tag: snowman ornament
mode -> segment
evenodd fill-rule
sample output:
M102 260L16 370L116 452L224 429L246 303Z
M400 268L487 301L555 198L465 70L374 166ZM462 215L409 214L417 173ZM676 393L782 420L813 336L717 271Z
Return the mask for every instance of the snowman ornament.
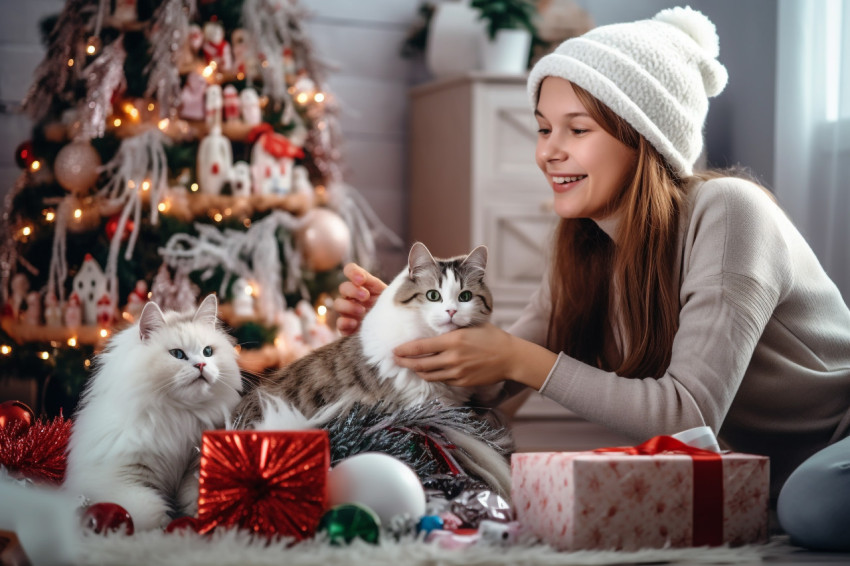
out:
M197 174L199 186L203 194L219 195L224 184L230 180L232 165L232 149L229 139L222 134L220 126L214 126L209 133L201 142L199 146L197 160Z
M225 33L223 25L219 22L213 21L209 21L204 24L203 30L204 40L202 48L207 64L215 63L217 69L223 72L230 71L233 67L233 60L231 48L229 44L225 39Z
M97 323L98 315L98 302L107 290L107 284L106 277L99 265L90 254L86 254L84 261L78 272L74 277L72 287L74 292L79 298L82 311L82 323L88 325L93 325Z
M231 171L230 180L231 189L233 196L240 196L247 197L251 195L252 189L252 185L250 165L244 161L239 161L234 164Z

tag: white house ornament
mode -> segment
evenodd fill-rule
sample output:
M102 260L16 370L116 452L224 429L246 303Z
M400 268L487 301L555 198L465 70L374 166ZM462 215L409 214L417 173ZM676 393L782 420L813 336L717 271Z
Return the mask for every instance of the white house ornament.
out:
M73 292L77 295L81 305L83 323L87 325L93 325L97 323L98 315L98 302L107 290L107 279L98 263L90 254L86 254L84 261L76 275L74 276L72 286Z
M206 113L206 103L205 96L207 85L206 81L202 75L196 72L192 72L187 75L185 84L181 91L180 99L181 103L179 111L179 116L186 120L200 121L205 119Z
M249 139L256 140L251 151L251 167L253 179L253 186L255 194L274 194L283 195L291 192L292 184L292 171L296 158L304 158L304 153L302 148L292 143L287 137L275 132L269 124L262 124L253 130Z
M202 46L202 50L207 64L215 63L218 70L225 72L232 70L233 66L233 60L231 48L225 37L225 33L223 25L220 22L210 21L205 23L203 29L204 41Z
M201 142L198 149L196 174L201 192L205 194L219 195L224 184L230 180L232 165L232 150L230 140L222 134L220 126L215 126Z
M223 108L224 120L231 122L239 120L241 112L238 92L235 86L228 84L223 89Z
M244 161L235 162L231 171L230 182L231 190L233 196L249 197L252 193L252 182L250 165Z
M99 154L88 141L77 140L63 146L58 153L54 162L54 175L58 183L69 192L76 195L86 192L94 186L100 174L101 159Z
M242 120L247 126L255 126L260 124L262 120L262 115L260 105L259 97L255 89L249 87L244 89L240 93L240 101Z
M215 84L207 85L205 92L205 109L206 123L209 129L216 126L220 126L222 122L223 100L222 86Z

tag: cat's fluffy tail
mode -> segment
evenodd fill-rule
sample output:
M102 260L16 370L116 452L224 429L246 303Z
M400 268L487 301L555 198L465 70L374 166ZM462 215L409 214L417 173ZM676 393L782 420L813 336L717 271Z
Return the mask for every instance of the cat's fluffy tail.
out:
M483 441L463 432L446 427L440 430L459 450L453 451L453 454L466 472L482 479L489 485L498 489L500 493L506 500L510 500L511 484L511 471L509 461L492 446Z

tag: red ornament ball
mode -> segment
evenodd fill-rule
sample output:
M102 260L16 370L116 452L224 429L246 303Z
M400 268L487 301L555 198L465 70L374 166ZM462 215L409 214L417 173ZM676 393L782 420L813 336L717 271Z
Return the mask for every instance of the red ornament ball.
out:
M112 240L117 231L120 218L120 214L115 214L109 218L105 226L105 232L108 239ZM128 218L125 223L124 231L121 237L122 241L126 240L132 232L134 228L134 224L133 220Z
M28 169L35 159L32 142L28 141L25 141L18 146L15 153L16 163L21 169Z
M13 423L21 423L20 429L22 433L33 424L34 418L34 414L31 408L22 402L14 400L0 403L0 429L4 429L9 425Z
M123 531L128 535L132 535L134 531L133 521L129 513L121 506L114 503L103 502L93 504L86 509L82 516L82 523L84 528L91 530L98 534L105 534L109 532L118 532Z

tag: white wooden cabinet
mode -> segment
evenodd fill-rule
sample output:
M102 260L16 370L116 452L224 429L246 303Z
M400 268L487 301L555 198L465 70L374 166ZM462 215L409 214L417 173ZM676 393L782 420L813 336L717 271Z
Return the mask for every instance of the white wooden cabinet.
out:
M425 84L411 90L410 159L410 235L412 240L423 241L435 256L446 257L466 253L482 243L489 247L487 279L494 296L494 322L506 327L514 321L541 279L545 264L550 235L557 219L551 209L551 192L535 163L536 123L526 95L524 77L475 73Z
M410 157L410 193L409 222L411 239L421 241L439 258L466 253L477 245L484 244L489 248L487 280L494 296L494 323L506 327L514 322L541 280L547 259L552 230L558 220L552 209L552 194L535 162L536 124L526 92L525 77L471 73L418 86L411 90ZM516 411L511 423L517 449L521 451L576 450L626 444L628 439L603 427L586 421L535 392Z

